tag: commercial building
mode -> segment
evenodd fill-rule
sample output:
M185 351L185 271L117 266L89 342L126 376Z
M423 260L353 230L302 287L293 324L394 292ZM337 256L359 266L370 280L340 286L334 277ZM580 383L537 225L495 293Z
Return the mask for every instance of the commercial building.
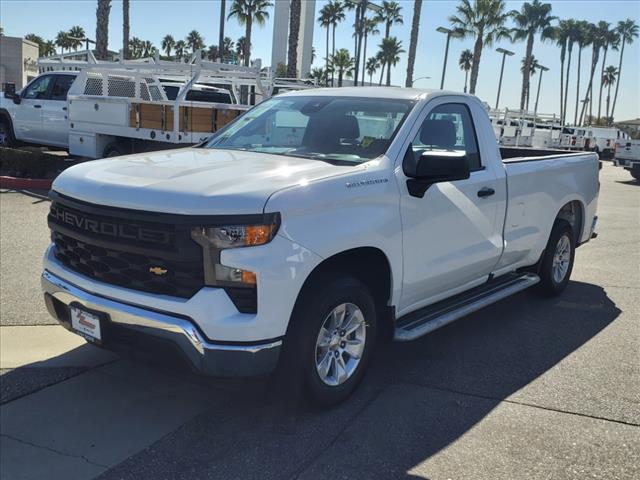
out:
M298 41L297 58L298 77L305 78L310 70L312 59L313 34L315 15L315 0L306 0L301 2L301 13L300 17L301 21ZM290 1L276 0L274 8L274 23L271 67L275 70L279 64L286 65L287 61L288 35L289 23Z
M0 35L0 86L8 82L15 83L17 89L21 89L32 79L39 74L37 64L39 54L38 44L19 37L11 37Z

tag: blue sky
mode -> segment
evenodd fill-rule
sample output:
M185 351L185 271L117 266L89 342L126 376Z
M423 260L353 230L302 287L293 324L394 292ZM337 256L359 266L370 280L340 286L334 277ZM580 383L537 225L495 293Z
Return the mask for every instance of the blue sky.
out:
M199 30L208 45L217 42L219 22L219 2L215 0L131 0L131 35L151 41L158 47L164 34L171 33L176 39L183 38L192 29ZM28 33L34 33L51 40L59 30L65 30L74 25L81 25L92 39L95 35L96 0L1 0L0 5L0 22L7 36L23 36ZM435 31L438 26L448 26L447 17L454 13L457 2L452 0L425 0L423 4L417 57L414 78L430 75L431 79L417 81L416 87L433 88L439 87L446 36ZM501 46L517 53L507 60L500 105L518 108L521 83L520 62L525 50L525 44L504 42L483 50L476 95L493 105L496 95L501 56L494 49ZM593 22L603 20L613 23L630 17L640 24L640 0L557 0L552 2L553 14L561 18L583 19ZM640 117L640 38L625 49L622 79L616 112L617 119ZM545 44L536 39L534 54L540 63L551 69L544 74L539 111L547 113L558 112L560 75L559 50L549 42ZM465 75L458 68L457 61L461 51L472 46L472 39L461 41L455 39L451 42L445 88L462 91ZM255 27L252 56L263 59L263 65L269 65L271 54L272 20L264 28ZM110 48L118 50L121 44L122 1L113 0L110 21L109 38ZM393 28L392 35L396 35L408 50L413 1L401 0L405 20L404 25ZM337 47L353 48L353 14L348 15L346 21L339 25L337 31ZM406 53L392 73L392 83L403 85L406 72ZM325 32L316 24L314 34L314 46L320 58L325 50ZM236 39L244 34L244 28L233 19L226 22L225 35ZM586 88L591 51L588 47L583 53L582 72L582 86ZM618 53L609 51L607 64L618 64ZM369 57L373 54L381 36L369 41ZM523 1L507 1L507 9L519 9ZM571 78L576 79L577 55L574 56ZM574 98L569 100L569 112L573 111L576 87L572 87ZM315 7L319 10L326 2L318 0ZM314 65L321 66L324 60L317 57ZM537 88L537 74L533 86Z

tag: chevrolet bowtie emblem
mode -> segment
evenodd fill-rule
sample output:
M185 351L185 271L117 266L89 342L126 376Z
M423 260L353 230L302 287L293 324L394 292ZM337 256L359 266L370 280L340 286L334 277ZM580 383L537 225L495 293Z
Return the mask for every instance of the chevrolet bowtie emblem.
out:
M158 266L154 267L150 267L149 269L149 272L159 276L166 274L168 270Z

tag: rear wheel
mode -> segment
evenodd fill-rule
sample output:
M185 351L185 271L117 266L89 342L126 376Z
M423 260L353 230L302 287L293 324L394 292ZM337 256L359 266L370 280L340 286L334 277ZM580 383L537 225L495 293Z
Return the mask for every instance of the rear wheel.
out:
M105 148L103 158L108 158L120 156L125 154L124 150L118 143L114 143L109 145Z
M300 382L299 386L312 402L326 406L338 404L352 393L365 374L375 342L377 325L375 304L367 287L355 278L345 276L334 279L317 280L307 287L294 311L279 367L279 376L289 382Z
M636 181L640 181L640 171L636 171L632 170L630 172L632 176Z
M569 281L573 266L575 254L575 238L573 230L570 224L565 220L556 220L549 239L542 261L540 269L540 289L546 294L552 296L557 296L565 289Z

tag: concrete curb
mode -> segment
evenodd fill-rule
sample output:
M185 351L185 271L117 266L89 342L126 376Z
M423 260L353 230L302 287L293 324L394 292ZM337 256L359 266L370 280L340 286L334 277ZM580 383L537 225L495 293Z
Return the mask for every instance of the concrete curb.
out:
M6 176L0 176L0 188L13 189L27 189L46 190L50 190L52 185L53 179L43 179L21 178Z

